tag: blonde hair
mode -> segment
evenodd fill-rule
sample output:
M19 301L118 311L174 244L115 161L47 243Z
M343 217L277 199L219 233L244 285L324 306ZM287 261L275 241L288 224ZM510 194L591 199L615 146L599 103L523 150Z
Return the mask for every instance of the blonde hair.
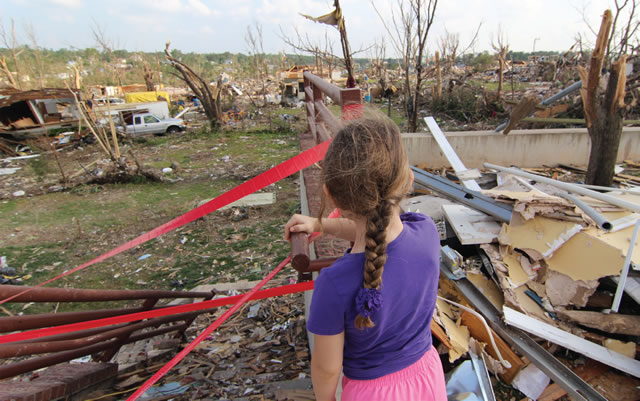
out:
M386 249L386 230L399 203L407 194L411 185L409 165L397 126L391 120L384 118L369 118L351 122L342 128L334 138L323 160L323 180L329 193L339 208L366 217L365 262L363 288L379 290L382 283L382 275L387 258ZM355 320L355 326L362 329L375 326L370 317L359 313Z

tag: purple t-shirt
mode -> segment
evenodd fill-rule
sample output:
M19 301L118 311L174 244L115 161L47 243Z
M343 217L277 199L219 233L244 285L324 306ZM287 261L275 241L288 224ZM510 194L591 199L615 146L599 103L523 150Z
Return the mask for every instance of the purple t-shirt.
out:
M418 361L431 346L432 342L430 324L435 306L439 274L439 236L432 220L427 216L416 213L406 213L401 215L403 230L387 247L388 258L383 271L383 282L381 287L383 302L382 308L371 316L376 327L361 330L354 327L354 320L357 314L355 307L355 298L363 283L364 265L365 258L364 253L347 253L331 266L322 270L316 280L307 327L310 332L320 335L335 335L345 331L343 371L348 378L359 380L375 379L405 368Z

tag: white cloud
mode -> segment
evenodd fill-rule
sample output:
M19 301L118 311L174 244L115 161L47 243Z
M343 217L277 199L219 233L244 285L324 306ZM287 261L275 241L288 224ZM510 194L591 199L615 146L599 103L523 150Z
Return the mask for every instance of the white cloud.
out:
M188 0L187 3L187 7L191 9L190 10L195 12L196 14L205 15L203 16L216 15L220 15L220 12L216 10L212 10L200 0Z
M207 34L207 35L211 35L215 33L215 32L210 26L206 25L205 25L200 29L200 33Z
M51 20L58 22L71 23L75 22L75 18L72 16L68 14L55 14L51 16Z
M182 10L183 5L181 0L144 0L145 5L153 9L164 12L178 12Z
M212 9L200 0L145 0L144 3L149 7L158 11L169 13L182 13L191 14L199 16L216 16L220 15L220 12Z
M51 3L68 8L78 8L82 6L82 0L50 0Z

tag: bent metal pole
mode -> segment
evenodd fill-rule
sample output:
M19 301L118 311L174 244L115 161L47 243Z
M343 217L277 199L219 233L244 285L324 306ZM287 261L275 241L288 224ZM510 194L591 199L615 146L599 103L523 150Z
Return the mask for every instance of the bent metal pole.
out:
M636 212L640 212L640 205L605 194L575 185L576 184L567 183L551 179L539 175L528 173L516 168L509 168L489 163L483 163L484 167L511 174L551 185L557 188L563 189L569 192L586 196L603 201L616 206Z

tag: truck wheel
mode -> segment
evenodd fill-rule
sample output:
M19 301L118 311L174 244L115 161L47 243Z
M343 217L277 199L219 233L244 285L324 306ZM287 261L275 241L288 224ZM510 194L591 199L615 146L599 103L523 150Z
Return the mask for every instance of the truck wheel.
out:
M167 129L167 133L170 134L174 134L180 132L180 131L179 127L175 126L171 126Z

